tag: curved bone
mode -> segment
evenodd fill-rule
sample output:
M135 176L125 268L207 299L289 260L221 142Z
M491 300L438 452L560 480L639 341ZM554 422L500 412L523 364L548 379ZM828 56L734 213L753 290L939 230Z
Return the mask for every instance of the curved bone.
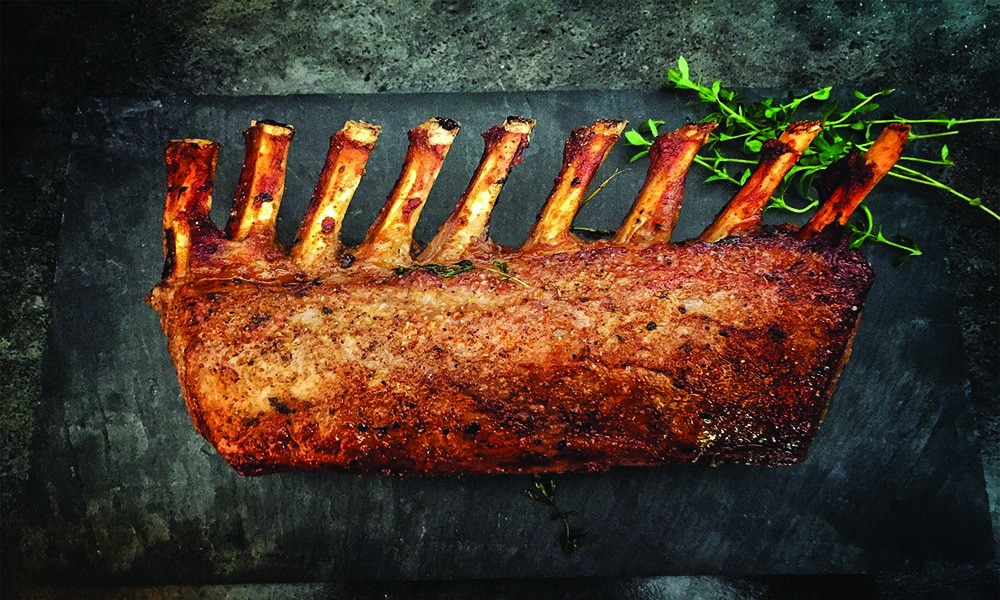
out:
M542 248L557 250L573 250L579 245L579 240L568 231L588 187L627 123L623 120L598 120L590 126L575 129L565 144L562 167L544 207L522 247L521 251L530 251Z
M529 143L529 135L535 124L536 120L512 115L506 119L502 126L494 126L484 133L485 149L479 165L470 183L451 214L427 247L418 258L418 262L455 262L466 256L467 252L482 243L487 243L489 218L497 198L513 167L521 161L521 154Z
M732 235L741 235L755 231L760 226L762 210L781 181L822 128L820 122L796 122L789 125L777 140L770 140L764 144L759 165L740 190L716 217L710 226L704 230L697 240L713 242Z
M365 171L365 166L374 147L381 127L363 122L351 120L339 131L331 137L330 146L322 172L291 251L291 255L304 269L336 260L341 246L340 237L344 216Z
M284 189L286 162L290 144L294 132L293 127L270 121L253 121L244 134L245 144L245 158L234 202L226 228L227 237L236 242L252 237L261 239L264 243L273 244L275 239L275 227L279 208Z
M366 238L353 254L358 259L382 266L404 265L413 262L410 253L414 229L428 195L438 175L453 141L459 130L459 124L451 119L434 118L409 131L410 142L400 176L376 219L369 229Z
M615 243L645 246L659 242L669 242L678 218L683 200L686 175L693 159L717 124L689 124L675 131L663 134L656 138L649 150L650 161L645 181L629 213L623 221L614 238Z
M164 279L183 278L187 273L192 245L210 237L221 239L221 234L211 221L212 189L219 148L219 143L213 141L196 139L170 141L165 152L165 159L167 167L167 193L163 220L165 264L163 274Z
M862 158L854 151L838 164L830 168L818 185L828 189L821 189L822 203L812 217L796 234L801 239L816 237L829 225L836 223L842 226L846 225L852 213L876 184L884 177L899 159L908 139L910 127L904 124L892 123L885 128Z

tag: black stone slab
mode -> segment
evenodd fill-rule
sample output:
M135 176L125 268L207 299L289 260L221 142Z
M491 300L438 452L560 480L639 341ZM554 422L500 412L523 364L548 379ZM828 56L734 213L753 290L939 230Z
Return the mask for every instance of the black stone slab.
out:
M222 141L214 214L223 223L242 159L241 133L251 119L267 118L296 125L278 234L290 240L320 169L330 135L350 117L380 123L384 130L344 226L348 242L360 240L399 172L408 128L438 114L464 124L429 201L416 234L427 240L463 189L483 149L477 134L512 113L539 119L532 143L501 196L491 231L501 243L518 244L541 206L560 162L563 141L571 129L599 118L660 118L675 126L701 114L670 93L570 92L546 93L243 97L180 97L156 101L102 100L82 106L76 127L44 385L28 493L31 504L21 545L28 579L82 583L287 582L341 579L454 579L688 574L861 573L931 563L984 564L993 557L987 501L965 394L965 370L958 328L937 231L934 199L883 182L871 203L907 232L919 235L926 255L897 269L882 249L869 251L879 277L865 312L854 352L808 460L792 467L670 467L556 476L558 503L587 534L580 549L567 558L558 545L559 526L545 505L529 500L530 476L411 479L314 473L242 478L232 471L190 425L155 313L142 301L162 270L160 230L165 180L161 151L169 138L196 137ZM641 166L613 180L577 223L615 228L643 179ZM732 190L690 182L679 237L694 235L713 216ZM602 172L627 165L627 151L618 147Z

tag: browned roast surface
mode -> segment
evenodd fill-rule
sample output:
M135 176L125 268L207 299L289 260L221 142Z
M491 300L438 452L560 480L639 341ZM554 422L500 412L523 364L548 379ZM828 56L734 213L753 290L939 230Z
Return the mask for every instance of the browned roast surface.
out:
M528 143L535 120L513 116L484 134L484 156L451 214L426 247L413 243L414 226L460 126L449 119L433 118L409 131L410 142L399 177L361 244L346 249L338 234L381 128L353 120L333 135L324 167L293 245L286 247L276 241L275 228L293 128L273 122L254 122L245 134L245 160L228 224L219 230L209 217L218 144L207 140L176 140L167 147L167 197L164 215L165 274L148 299L161 318L190 415L203 436L242 474L321 468L363 473L434 474L585 471L615 466L727 461L774 465L802 460L816 433L848 354L873 273L862 254L837 241L851 211L899 157L908 134L906 126L888 126L862 157L854 156L830 177L827 202L804 227L764 228L759 215L781 180L822 127L818 122L793 122L779 138L767 141L758 168L698 238L676 245L671 239L683 196L686 171L715 125L687 125L659 136L651 147L648 175L621 226L608 241L585 242L571 233L573 220L602 162L627 123L605 119L572 131L550 194L520 249L500 248L488 236L489 217L499 193Z
M498 272L488 259L474 261L478 268L447 279L418 269L402 273L362 266L336 267L312 277L256 283L238 279L207 279L153 292L191 414L200 430L241 473L319 467L361 472L432 474L596 470L611 466L710 461L780 464L802 459L819 423L847 352L873 274L858 252L780 233L711 243L657 244L641 250L600 241L579 251L556 253L508 253L500 256L515 279Z

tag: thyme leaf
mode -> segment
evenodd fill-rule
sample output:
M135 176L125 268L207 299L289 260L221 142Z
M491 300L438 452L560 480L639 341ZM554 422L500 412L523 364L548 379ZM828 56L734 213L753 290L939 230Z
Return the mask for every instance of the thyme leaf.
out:
M496 259L491 262L492 268L484 266L480 268L486 271L492 272L502 276L501 281L511 280L525 287L530 287L528 283L512 274L511 273L509 266L506 262Z
M474 270L475 266L473 262L469 260L462 260L452 265L446 265L435 263L416 264L408 266L399 266L394 269L395 275L403 275L412 271L420 270L437 275L443 278L450 278Z
M449 278L478 269L497 274L501 276L501 281L511 280L525 287L530 287L528 283L512 274L507 263L498 259L493 260L490 267L484 266L476 266L471 260L465 259L449 265L434 263L426 263L394 267L393 272L397 275L404 275L413 271L424 271L445 278Z

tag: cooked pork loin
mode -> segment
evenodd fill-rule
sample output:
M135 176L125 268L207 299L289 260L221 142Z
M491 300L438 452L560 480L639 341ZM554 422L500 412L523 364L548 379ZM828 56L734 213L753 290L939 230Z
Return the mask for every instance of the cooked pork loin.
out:
M435 118L412 130L403 172L361 245L343 247L338 232L379 131L376 126L352 121L333 137L327 162L294 246L277 244L274 231L292 128L271 122L254 123L247 133L247 158L230 221L222 231L208 217L218 144L202 140L173 141L167 149L168 195L164 220L166 268L149 301L159 313L190 415L199 431L240 474L319 468L361 473L437 474L588 471L618 466L702 462L785 464L803 459L815 436L850 348L873 273L863 256L840 241L838 232L852 210L899 156L907 129L890 126L866 155L852 160L841 182L830 186L828 208L803 228L761 226L760 212L774 187L819 130L817 123L798 123L767 147L757 172L697 240L670 242L682 198L685 171L712 127L692 124L660 137L652 147L650 171L635 203L613 239L583 243L569 227L592 179L625 123L604 120L572 133L552 193L521 249L501 248L487 237L489 215L500 189L527 143L533 120L513 116L485 134L486 150L470 185L433 241L418 252L412 242L413 227L458 128L453 121Z

